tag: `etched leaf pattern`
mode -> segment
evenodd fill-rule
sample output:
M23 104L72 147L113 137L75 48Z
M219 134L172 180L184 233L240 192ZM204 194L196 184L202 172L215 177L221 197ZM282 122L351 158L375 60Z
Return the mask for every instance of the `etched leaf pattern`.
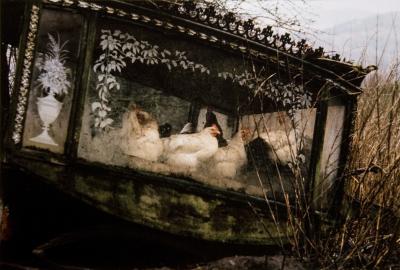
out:
M190 60L184 51L175 50L174 52L161 48L157 45L150 44L148 41L136 39L133 35L117 30L112 31L107 29L102 29L101 33L99 46L103 52L95 62L93 69L97 74L97 82L96 89L98 93L98 100L91 104L91 108L95 115L95 127L103 129L111 125L114 121L108 115L111 110L111 92L116 91L120 89L120 84L114 74L119 73L127 66L127 63L133 64L137 62L147 65L164 65L169 71L179 68L190 71L203 73L209 75L211 70L204 65ZM312 98L311 94L304 89L302 85L292 83L285 84L272 76L262 76L246 71L240 74L225 72L218 73L218 77L222 77L249 89L254 96L261 94L275 101L283 104L288 110L289 116L293 117L297 110L311 107Z
M292 82L286 84L279 80L273 75L266 76L254 74L246 71L243 73L238 74L229 72L224 72L218 73L218 77L231 81L249 89L254 96L261 95L281 104L287 109L289 116L293 118L296 111L306 108L310 108L312 105L312 94L304 89L303 85Z
M162 49L157 45L151 45L148 41L138 40L132 35L128 33L124 33L118 29L114 31L103 29L101 33L99 46L103 52L95 62L93 69L97 74L97 80L96 89L98 93L98 100L91 104L91 108L95 115L95 127L102 129L109 127L114 122L108 115L111 110L111 92L120 89L120 84L114 74L121 73L128 63L133 64L137 62L147 65L165 65L169 71L178 68L195 72L210 74L210 70L202 64L193 62L187 58L186 53L177 50L173 53L166 49Z

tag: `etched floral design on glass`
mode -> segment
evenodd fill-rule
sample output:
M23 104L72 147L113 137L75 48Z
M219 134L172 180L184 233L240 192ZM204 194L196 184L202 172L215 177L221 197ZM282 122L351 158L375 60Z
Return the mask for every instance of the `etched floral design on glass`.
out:
M57 146L58 145L50 135L49 132L50 126L57 118L61 110L63 103L61 102L64 96L67 94L71 84L69 80L70 74L70 69L66 67L66 63L68 51L64 49L68 41L62 43L59 34L57 34L57 39L49 33L48 36L47 50L43 57L39 57L36 66L39 70L40 74L37 79L40 87L42 96L37 98L37 103L39 116L42 122L42 132L37 136L30 139L32 141L44 144Z

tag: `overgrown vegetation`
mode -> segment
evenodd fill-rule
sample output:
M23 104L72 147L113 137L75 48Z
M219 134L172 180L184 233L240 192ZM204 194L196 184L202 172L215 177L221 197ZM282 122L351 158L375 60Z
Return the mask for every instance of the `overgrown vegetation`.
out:
M341 177L345 184L345 191L340 214L335 216L336 220L329 221L314 211L310 202L303 199L307 197L304 186L304 174L295 174L296 178L294 183L296 198L294 205L289 206L289 200L286 200L289 215L287 222L290 229L288 236L291 245L289 250L282 246L283 255L295 256L313 269L368 269L400 267L400 185L400 63L396 62L387 71L379 71L369 74L362 85L363 93L358 97L357 113L350 154L345 172ZM266 210L276 222L278 214L270 204ZM321 194L322 198L328 194Z
M364 269L389 268L395 265L399 267L400 251L400 201L398 195L400 191L400 80L397 64L386 74L373 73L368 76L365 81L363 88L364 92L359 96L357 115L351 151L346 171L343 177L346 185L340 220L335 220L336 224L329 229L324 230L324 224L316 222L315 215L311 210L311 205L307 205L301 209L299 213L289 215L289 223L295 234L289 237L293 248L291 253L297 255L300 259L316 268L327 269ZM317 229L320 225L319 231L306 232L306 228Z
M400 75L398 71L398 65L394 65L390 71L385 74L374 73L365 81L364 91L359 100L357 118L347 180L347 192L353 200L359 202L360 210L351 218L347 218L346 222L348 241L352 240L355 244L349 250L347 256L352 255L352 260L358 259L363 266L378 266L397 261L398 265L400 258L400 201L398 195L400 191ZM354 175L358 168L366 168L361 174Z

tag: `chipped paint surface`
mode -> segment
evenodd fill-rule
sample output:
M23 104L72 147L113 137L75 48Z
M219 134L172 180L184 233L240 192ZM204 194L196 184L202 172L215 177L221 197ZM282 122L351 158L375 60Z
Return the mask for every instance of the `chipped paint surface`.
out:
M218 190L207 187L197 186L190 182L164 178L157 175L130 175L108 171L101 168L88 172L87 167L80 169L66 169L63 165L48 164L32 160L28 162L21 160L15 160L27 170L35 173L48 183L82 201L98 209L128 221L174 234L192 237L200 239L227 243L261 245L276 245L281 236L284 240L287 233L286 220L283 216L278 229L274 223L267 210L253 201L255 209L249 206L248 202L254 200L247 197L240 197L238 193ZM262 216L255 216L254 209Z
M112 201L112 194L108 192L105 192L92 186L89 181L85 181L80 178L79 177L75 183L75 187L77 191L78 190L82 193L91 198L95 200L99 203L108 203Z
M99 207L108 212L122 217L131 221L177 234L194 236L202 239L232 242L246 242L267 243L271 241L264 230L260 221L252 215L252 211L248 205L235 206L229 205L229 202L215 198L204 198L203 196L182 192L162 186L131 181L117 183L116 187L110 189L105 185L98 185L90 187L92 181L78 177L75 191L82 196L88 196L93 202L100 203ZM284 234L284 227L279 233L271 220L266 219L262 221L269 226L272 235L277 237ZM101 186L106 188L101 190Z

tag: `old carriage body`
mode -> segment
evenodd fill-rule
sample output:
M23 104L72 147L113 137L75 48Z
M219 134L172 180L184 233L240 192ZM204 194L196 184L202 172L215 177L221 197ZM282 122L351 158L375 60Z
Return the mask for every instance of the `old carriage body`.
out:
M275 245L292 232L286 222L288 210L300 198L310 201L318 213L326 213L339 202L342 186L341 176L344 170L359 87L368 70L326 56L321 48L313 49L304 41L294 42L288 34L274 34L270 27L263 29L256 28L251 20L243 22L230 13L222 13L214 7L190 2L175 4L160 2L46 0L24 3L25 18L19 43L16 76L4 139L5 156L4 161L9 170L20 170L38 177L46 184L86 204L124 220L173 234L211 241L236 244Z

